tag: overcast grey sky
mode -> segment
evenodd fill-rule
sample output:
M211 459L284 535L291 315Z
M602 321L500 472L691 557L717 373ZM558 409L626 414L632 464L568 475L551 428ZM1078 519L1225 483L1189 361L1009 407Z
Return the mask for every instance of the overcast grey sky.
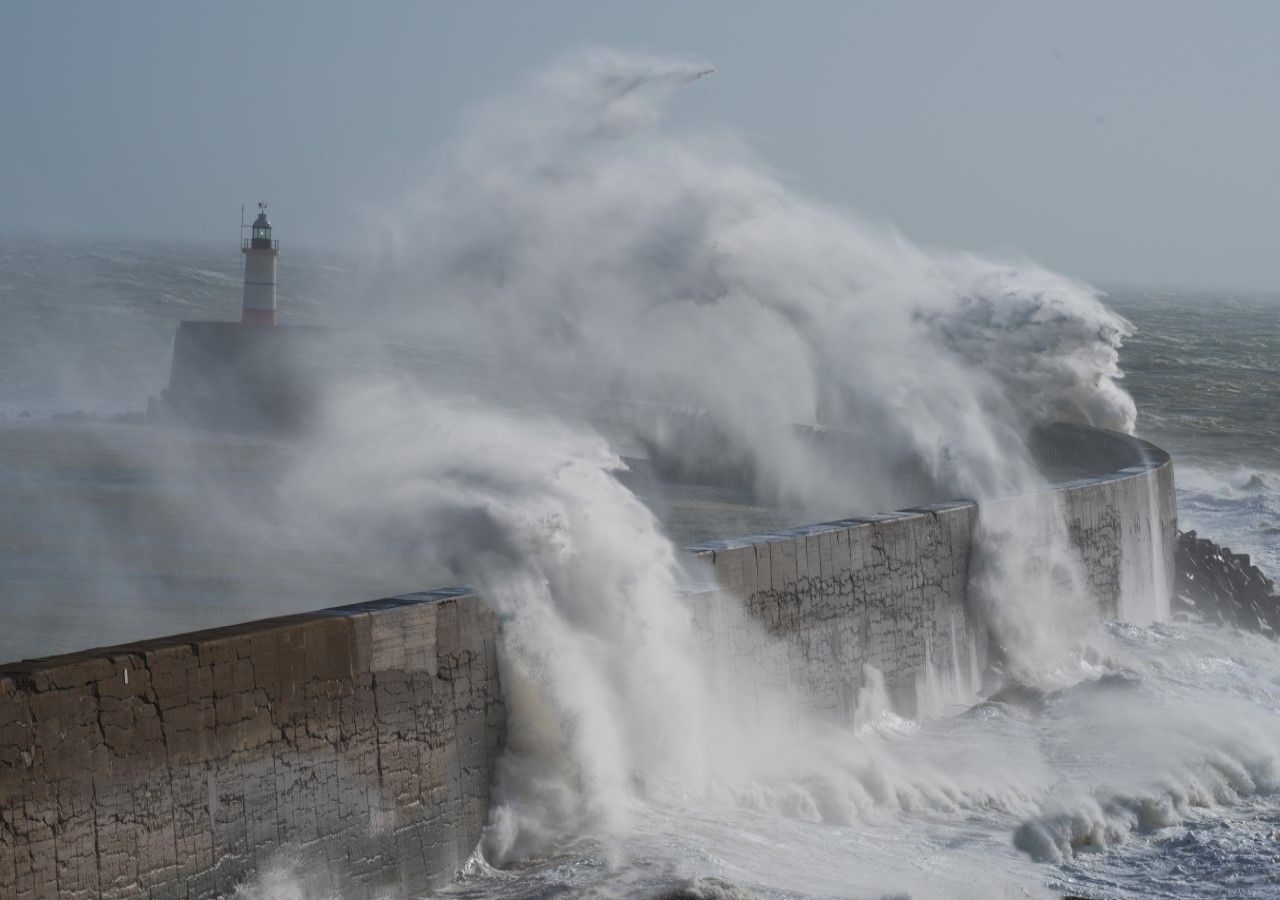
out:
M362 221L359 213L413 184L465 109L561 55L591 44L700 57L719 73L682 91L672 112L672 128L732 128L798 189L898 227L923 244L975 250L1017 250L1066 273L1095 280L1180 285L1280 287L1277 89L1280 85L1280 2L903 3L806 2L480 3L77 3L46 0L0 8L0 230L234 240L240 204L268 198L281 237L316 243L334 241Z

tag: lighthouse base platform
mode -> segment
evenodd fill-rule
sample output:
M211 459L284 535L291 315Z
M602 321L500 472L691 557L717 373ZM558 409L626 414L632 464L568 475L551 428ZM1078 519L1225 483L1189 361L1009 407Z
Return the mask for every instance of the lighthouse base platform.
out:
M159 418L210 429L259 432L290 432L304 428L318 406L319 392L313 365L331 332L323 327L295 325L265 327L260 325L220 321L182 321L176 331L169 384L151 410Z

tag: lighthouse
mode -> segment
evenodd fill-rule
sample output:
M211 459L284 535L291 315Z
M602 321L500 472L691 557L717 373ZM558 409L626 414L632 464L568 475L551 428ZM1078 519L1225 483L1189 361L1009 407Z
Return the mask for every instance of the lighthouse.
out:
M272 227L266 215L266 202L259 202L259 216L252 222L250 239L242 239L242 252L245 257L242 324L275 326L277 322L276 301L276 263L279 252L279 241L272 238Z
M175 335L169 384L149 411L161 419L211 429L280 434L295 431L313 421L320 407L320 383L315 365L333 355L325 349L326 329L304 324L277 324L276 267L279 251L265 203L259 203L260 211L245 237L242 218L241 248L245 258L242 316L241 321L180 321Z

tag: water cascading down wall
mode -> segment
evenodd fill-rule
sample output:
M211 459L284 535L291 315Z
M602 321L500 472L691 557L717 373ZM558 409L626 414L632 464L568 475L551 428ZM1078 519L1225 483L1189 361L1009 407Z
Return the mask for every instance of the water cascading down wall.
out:
M345 896L394 894L449 880L474 849L487 816L490 782L503 739L504 715L495 644L500 622L476 594L452 588L0 667L0 897L215 897L252 875L282 848L301 853ZM784 681L810 708L839 717L850 716L865 664L880 670L893 703L907 714L929 705L937 694L974 683L988 658L988 634L967 590L978 510L971 502L954 502L691 547L712 568L722 591L690 592L696 619L709 631L725 602L743 603L768 640L766 654L742 640L740 667ZM1165 614L1177 531L1172 466L1165 452L1132 437L1080 427L1055 425L1038 434L1036 452L1046 469L1088 472L1020 502L1049 529L1063 523L1101 617L1148 623Z

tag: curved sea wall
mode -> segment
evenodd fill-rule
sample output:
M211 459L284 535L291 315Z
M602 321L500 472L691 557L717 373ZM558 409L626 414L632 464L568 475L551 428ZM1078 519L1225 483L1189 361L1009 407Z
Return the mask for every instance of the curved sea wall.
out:
M988 632L969 595L970 556L980 515L975 502L955 501L689 547L714 569L716 583L744 602L755 623L763 624L768 640L732 615L721 615L726 598L710 592L693 606L706 634L717 636L716 653L728 655L729 678L749 684L757 680L789 685L793 695L815 711L850 718L867 664L878 670L894 707L907 715L931 708L948 698L972 695L988 658ZM1013 513L1020 527L1031 529L1027 546L1044 545L1063 529L1100 617L1145 623L1167 617L1177 536L1172 463L1165 451L1132 436L1078 426L1054 425L1037 431L1032 449L1043 470L1056 476L1049 491L984 503L982 514L994 518Z
M454 588L0 667L0 897L213 897L255 872L280 851L303 856L310 871L347 896L397 893L448 880L476 845L488 811L489 787L505 730L496 649L499 621L475 594ZM690 547L713 570L720 589L689 592L696 619L730 654L731 671L790 684L805 705L838 716L850 716L866 664L880 670L893 703L908 713L976 682L988 658L988 631L970 602L967 586L979 509L971 502L954 502ZM1101 616L1144 622L1165 615L1177 536L1171 460L1162 451L1132 437L1071 426L1053 426L1037 434L1035 453L1057 480L1049 492L984 505L981 515L1017 503L1022 521L1065 530ZM728 603L743 605L761 629L726 613Z

